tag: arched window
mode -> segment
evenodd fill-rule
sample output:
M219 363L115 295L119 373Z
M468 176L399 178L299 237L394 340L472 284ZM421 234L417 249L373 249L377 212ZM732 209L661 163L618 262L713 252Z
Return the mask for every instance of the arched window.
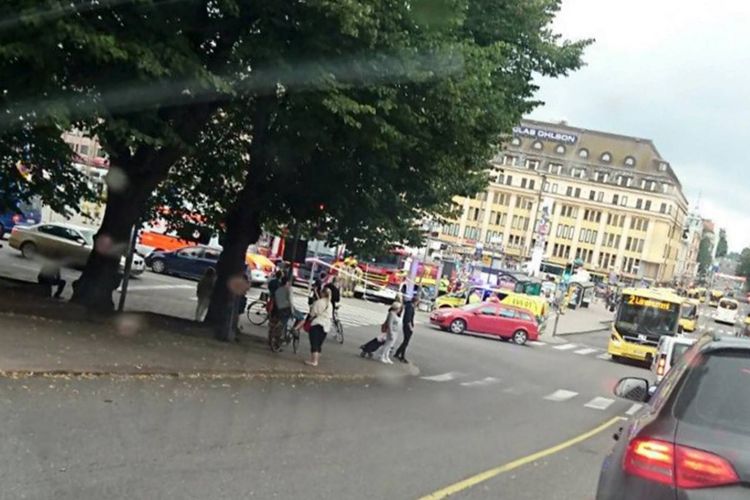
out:
M587 149L583 148L578 151L578 156L583 159L587 159L589 156L589 152Z
M541 150L543 149L543 145L541 141L535 141L532 146L534 150Z
M566 150L565 146L561 144L558 144L555 149L555 152L558 154L565 154Z
M612 158L611 154L608 152L604 152L601 156L601 161L602 161L606 163L610 163Z
M631 167L635 166L636 163L635 158L634 158L631 156L627 156L624 161L625 166Z
M521 144L521 140L518 138L517 137L513 137L511 141L511 144L514 146L520 146Z

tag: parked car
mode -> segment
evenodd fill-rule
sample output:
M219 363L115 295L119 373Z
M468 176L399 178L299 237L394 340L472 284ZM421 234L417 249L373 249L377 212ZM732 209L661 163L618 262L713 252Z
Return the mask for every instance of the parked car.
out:
M0 240L17 225L33 225L41 222L41 204L37 201L33 201L28 203L10 200L10 205L12 208L0 213Z
M192 279L200 279L207 268L211 267L215 268L222 250L221 248L198 245L199 246L187 246L171 251L154 251L146 257L146 265L150 267L154 272L162 274L170 274Z
M621 378L614 391L617 396L646 404L613 436L617 441L612 451L605 459L600 474L596 498L602 500L646 499L653 500L700 500L745 499L750 497L750 364L750 339L704 335L676 363L651 395L651 387L646 379L631 377Z
M39 257L56 260L63 266L80 269L84 267L93 248L95 231L91 229L62 223L47 223L30 226L15 225L9 238L9 246L20 251L25 258L32 259ZM134 253L131 268L131 275L137 276L145 270L145 263L143 258ZM124 255L120 260L120 273L124 272L125 260Z
M439 309L431 313L430 318L431 323L443 329L458 334L469 332L510 339L521 346L529 340L538 340L539 328L536 320L530 311L497 302L483 302L483 303L467 305L459 308L453 308Z

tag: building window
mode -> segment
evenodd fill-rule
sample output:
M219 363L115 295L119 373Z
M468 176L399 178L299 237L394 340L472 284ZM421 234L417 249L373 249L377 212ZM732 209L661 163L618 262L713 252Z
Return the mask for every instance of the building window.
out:
M660 213L665 214L667 209L667 204L665 203L661 203L660 209Z
M529 179L528 187L530 190L534 190L535 186L535 180L533 179Z
M566 191L566 196L572 197L573 190L572 186L567 186Z
M537 170L537 169L539 165L539 160L526 159L525 164L526 168L533 170Z
M512 177L511 175L507 175L505 178L505 184L509 186L512 185Z
M589 199L593 201L594 199L595 201L596 193L596 192L592 190L589 193Z
M662 192L665 193L665 194L670 192L670 184L666 183L663 183L662 186Z
M587 149L583 148L578 151L578 156L583 159L588 159L589 155L589 153Z
M543 183L542 190L545 192L549 192L550 188L550 184L548 181L544 181Z
M521 178L521 180L520 187L524 189L527 187L527 179L525 178Z
M621 200L620 201L620 206L627 206L627 196L622 196Z
M608 152L604 152L601 156L601 161L608 163L612 162L611 161L611 154Z
M668 164L665 162L663 162L659 164L659 168L657 169L662 172L668 171L667 170Z
M634 167L636 163L634 157L630 156L627 156L624 161L624 165L630 167Z
M581 188L575 188L574 195L576 198L580 198L581 192Z
M503 160L503 165L509 165L513 166L517 165L518 160L517 156L508 155L504 155Z
M619 201L619 195L617 194L613 194L612 200L612 204L615 205L617 205Z
M651 209L651 200L646 200L645 203L644 208L646 211L650 211Z
M558 184L553 182L551 191L554 195L555 194L558 192Z
M596 172L595 176L595 180L598 182L602 182L604 183L608 182L609 178L609 173L605 172Z
M532 146L534 150L541 150L543 149L543 145L541 141L535 141Z
M636 201L635 209L642 209L643 204L643 200L639 198Z
M599 202L603 202L604 192L598 192L596 201Z
M564 146L562 144L558 144L555 149L555 152L559 154L565 154L566 150Z
M515 137L511 140L511 144L514 146L519 146L521 145L521 141L519 138Z

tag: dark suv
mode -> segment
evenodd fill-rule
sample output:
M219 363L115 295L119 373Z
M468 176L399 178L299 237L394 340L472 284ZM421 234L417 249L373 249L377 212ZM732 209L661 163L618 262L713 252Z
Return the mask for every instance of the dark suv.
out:
M671 369L654 391L647 380L630 377L621 379L615 389L616 396L648 403L613 436L617 443L604 461L600 475L596 498L600 500L614 499L727 500L750 498L750 339L727 337L720 338L707 335L700 338Z

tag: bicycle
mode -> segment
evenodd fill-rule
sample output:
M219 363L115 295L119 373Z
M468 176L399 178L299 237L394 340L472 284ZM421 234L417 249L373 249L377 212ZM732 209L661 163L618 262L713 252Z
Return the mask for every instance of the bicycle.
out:
M335 339L339 344L343 344L344 340L344 332L343 325L339 319L337 313L339 307L334 307L332 314L332 322L335 334Z
M246 315L248 319L253 325L260 326L264 324L269 319L268 310L268 306L269 294L262 292L259 299L255 300L249 304L246 310Z
M272 352L280 352L283 346L291 343L293 351L296 355L299 346L300 336L298 329L294 327L298 324L298 319L292 316L286 321L285 325L281 325L279 320L272 318L269 323L269 339L268 337L269 346ZM284 331L279 331L282 327Z

